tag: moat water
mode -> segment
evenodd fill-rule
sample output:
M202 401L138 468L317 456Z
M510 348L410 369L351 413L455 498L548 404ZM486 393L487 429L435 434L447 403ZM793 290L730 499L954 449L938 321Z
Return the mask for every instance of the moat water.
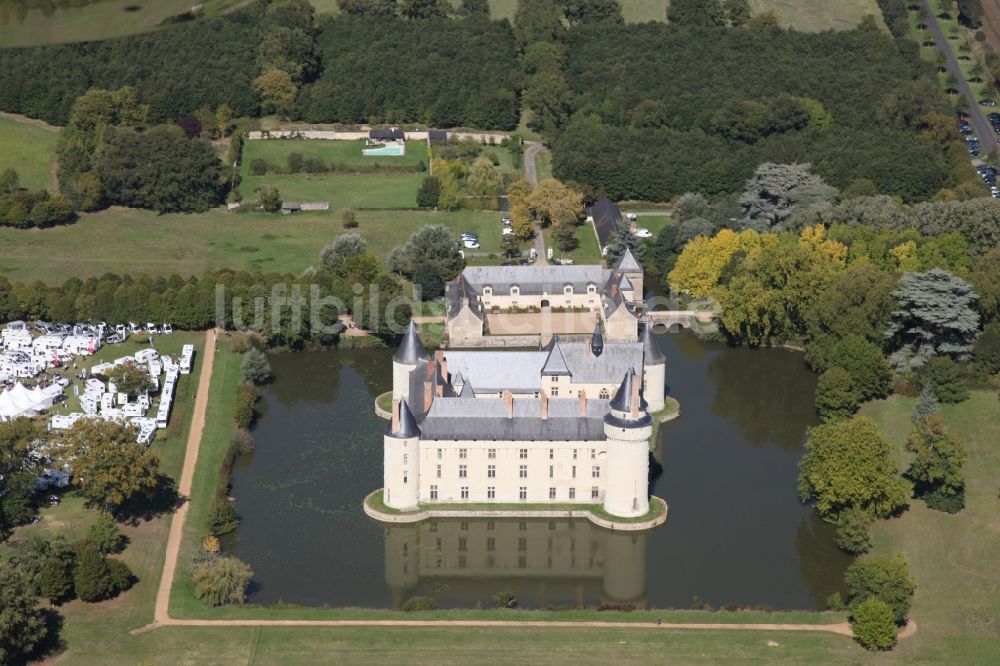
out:
M391 388L391 350L348 350L309 354L276 354L270 358L277 380L262 391L261 416L254 432L257 450L236 462L232 482L242 523L226 544L256 572L248 600L257 603L286 602L312 606L396 608L411 595L432 595L441 607L491 607L493 593L512 591L522 607L616 604L689 609L693 604L767 606L777 609L820 609L831 592L841 589L842 572L850 560L833 546L833 531L797 500L797 464L807 428L816 423L813 405L815 378L796 352L726 347L682 333L657 336L666 357L669 393L681 403L682 417L661 427L655 454L665 468L654 490L670 504L670 517L664 526L646 533L611 533L582 520L484 521L445 520L387 528L368 519L361 510L361 498L381 484L382 420L373 414L373 397Z

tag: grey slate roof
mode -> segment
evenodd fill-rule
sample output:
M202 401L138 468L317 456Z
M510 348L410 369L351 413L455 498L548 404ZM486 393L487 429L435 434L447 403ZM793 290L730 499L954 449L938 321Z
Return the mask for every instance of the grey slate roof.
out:
M621 342L611 341L605 342L603 353L598 357L586 352L590 341L560 342L559 348L575 383L593 384L602 383L612 384L628 370L633 369L637 372L642 372L643 355L642 346L639 342Z
M545 364L542 369L542 374L548 376L553 376L558 375L563 376L567 376L571 374L561 351L561 344L557 342L549 352Z
M463 306L463 299L467 299L468 306L472 313L481 320L483 319L482 309L478 299L478 294L474 288L464 279L461 273L457 278L446 285L447 315L449 319L454 318L461 310Z
M628 291L634 291L634 288L627 276L623 274L620 281L620 289Z
M600 322L597 322L590 342L592 352L595 356L599 356L603 353L604 345L604 341L601 329Z
M651 322L647 321L643 326L642 341L644 357L644 363L647 365L658 365L666 362L666 358L653 337L652 326Z
M461 392L458 397L462 399L475 399L476 395L471 383L467 382L462 386Z
M399 439L415 437L421 435L421 429L418 427L416 419L410 409L405 399L399 402L398 408L400 412L399 417L399 426L397 431L392 432L392 421L386 426L386 434Z
M623 219L621 211L617 205L606 197L603 197L594 203L587 211L588 215L593 218L595 230L602 249L606 247L614 232L617 224Z
M608 413L608 400L586 400L586 417L579 416L579 399L550 399L548 405L548 419L541 419L541 400L532 398L514 398L514 418L508 418L508 410L502 399L463 400L438 398L433 403L429 412L421 424L422 439L444 439L535 441L604 441L604 418Z
M620 412L631 412L633 407L632 394L634 382L641 381L635 377L635 373L630 367L626 372L623 380L610 403L611 408ZM642 396L640 391L639 400L641 404L637 407L641 410L646 410L647 404Z
M621 272L642 272L643 269L629 249L626 249L625 253L618 260L615 265L615 269Z
M450 373L460 373L467 384L471 383L478 392L496 392L507 388L514 392L535 392L541 390L541 372L549 354L545 351L472 351L448 350L445 355Z
M509 293L511 285L517 285L523 294L561 294L565 285L570 283L576 293L586 292L588 284L593 284L599 289L606 283L612 271L597 265L550 265L546 266L471 266L464 268L462 277L472 288L481 293L483 286L490 285L496 293Z
M419 336L416 326L412 319L393 358L397 362L407 364L415 364L421 360L428 360L428 355Z

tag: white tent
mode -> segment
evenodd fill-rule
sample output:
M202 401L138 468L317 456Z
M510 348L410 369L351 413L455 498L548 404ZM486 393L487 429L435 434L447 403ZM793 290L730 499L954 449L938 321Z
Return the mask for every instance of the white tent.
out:
M19 381L12 389L0 393L0 419L8 420L24 416L29 417L36 416L39 412L50 408L56 398L61 392L61 388L55 385L45 388L26 389Z

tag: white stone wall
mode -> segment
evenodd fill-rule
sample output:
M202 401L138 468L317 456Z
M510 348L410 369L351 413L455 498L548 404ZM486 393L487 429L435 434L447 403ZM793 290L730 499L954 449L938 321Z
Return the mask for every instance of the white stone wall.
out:
M605 424L608 456L606 491L604 497L604 510L613 515L625 517L641 516L649 512L648 489L648 470L649 442L652 432L652 426L637 428L622 428Z
M649 406L648 411L654 413L663 409L665 405L665 374L666 366L665 363L662 364L650 366L644 366L644 373L643 377L644 387L644 396Z
M418 508L418 494L420 474L419 442L418 438L400 439L384 436L384 501L387 506L400 510L412 510Z
M604 441L580 442L443 441L421 440L419 464L421 470L419 496L420 504L473 502L478 503L601 503L604 496L606 449ZM522 486L526 489L526 499L519 498ZM468 498L462 498L462 487L468 488ZM487 490L492 486L496 495L491 499ZM490 465L495 467L495 476L489 477ZM526 478L521 477L521 465L526 467ZM434 486L437 490L437 499L431 498ZM549 498L552 487L556 490L554 499ZM597 487L597 498L592 497L592 489ZM464 465L466 474L462 478L460 468ZM570 489L575 489L574 497L570 498ZM521 457L521 450L526 450L526 457Z
M405 399L409 400L409 376L416 366L412 365L403 364L393 360L392 366L393 368L393 400Z

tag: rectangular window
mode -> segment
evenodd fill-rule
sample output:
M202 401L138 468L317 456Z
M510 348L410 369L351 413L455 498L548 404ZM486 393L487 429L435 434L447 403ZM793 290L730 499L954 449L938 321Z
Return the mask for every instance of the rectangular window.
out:
M526 531L527 529L527 523L522 521L518 523L518 530L521 531Z
M496 449L488 449L488 458L491 459L496 459Z
M487 474L488 478L495 478L496 476L496 466L494 465L488 465L488 467Z
M519 478L527 478L527 465L520 465L519 468Z
M559 395L559 391L558 387L553 386L551 389L551 393L552 397L558 397Z
M591 449L591 459L596 459L596 449Z
M527 548L527 539L524 537L518 537L518 552L526 552Z
M436 478L442 478L442 464L441 466L440 464L436 466Z
M527 498L527 488L523 486L519 488L519 499L522 500L526 500Z
M574 448L572 456L573 460L576 460L578 456L578 450Z
M549 458L551 461L554 457L554 449L549 449Z
M404 472L403 479L403 483L406 484L408 483L408 477L406 472Z
M573 465L572 468L572 478L576 478L577 469L576 465Z
M408 464L408 454L403 454L403 464L406 465Z
M431 485L430 488L430 499L433 500L437 500L438 498L438 486L436 485Z
M441 447L436 450L438 460L441 460L443 456Z
M467 466L465 465L459 465L459 478L467 478Z
M487 521L486 527L487 531L494 531L495 529L495 522L493 521Z
M491 486L487 488L487 499L495 499L495 487Z
M599 495L599 487L595 486L593 488L592 486L591 497L593 499L598 499Z
M522 459L527 459L528 455L528 450L526 449L519 449L519 458Z
M466 537L459 537L458 542L458 552L467 552L467 541Z
M518 568L523 569L527 567L526 555L519 555L518 558Z
M571 487L570 489L569 487L569 499L571 500L575 500L575 488Z
M460 524L460 531L468 531L469 527L469 523L463 520Z
M549 499L552 500L556 499L556 488L550 486L549 491Z
M486 550L489 552L493 552L496 550L495 543L495 537L488 537L486 541Z
M463 448L462 448L460 449L459 450L459 459L466 459L467 457L467 449Z
M593 466L592 469L592 478L600 478L600 467L598 466Z
M461 499L468 499L469 497L469 488L465 486L461 487Z
M551 465L549 467L549 478L554 478L554 467L555 466Z

